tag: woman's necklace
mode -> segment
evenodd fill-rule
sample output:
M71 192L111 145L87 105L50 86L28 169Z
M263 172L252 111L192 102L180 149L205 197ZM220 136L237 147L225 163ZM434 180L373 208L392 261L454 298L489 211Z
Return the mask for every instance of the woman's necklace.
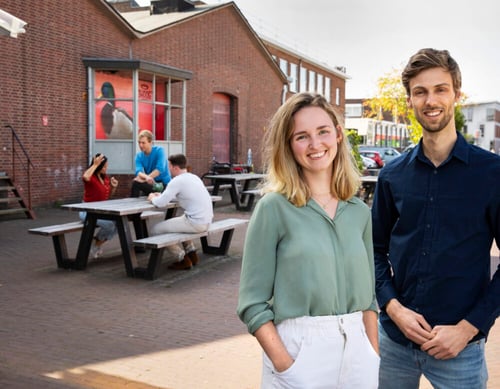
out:
M313 194L312 196L315 201L321 205L323 209L326 209L327 207L333 199L334 198L331 193L328 193L329 197L327 201L326 202L322 201L321 201L315 196L321 195L319 194ZM324 195L327 193L323 194Z

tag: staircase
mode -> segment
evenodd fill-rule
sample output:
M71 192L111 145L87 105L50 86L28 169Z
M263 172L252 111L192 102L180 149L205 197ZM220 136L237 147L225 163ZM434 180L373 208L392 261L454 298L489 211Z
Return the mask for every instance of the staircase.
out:
M36 216L34 212L29 206L18 189L10 177L4 174L0 173L0 216L7 215L13 215L23 213L30 219L36 219Z
M15 130L11 125L4 126L10 134L11 140L10 154L11 160L10 164L3 161L0 169L5 170L0 172L0 221L4 215L14 215L24 213L29 219L35 219L36 217L31 205L31 184L32 170L34 166L28 153ZM9 139L8 135L0 134L0 139ZM4 146L3 150L8 151L10 147ZM26 197L23 186L26 186Z

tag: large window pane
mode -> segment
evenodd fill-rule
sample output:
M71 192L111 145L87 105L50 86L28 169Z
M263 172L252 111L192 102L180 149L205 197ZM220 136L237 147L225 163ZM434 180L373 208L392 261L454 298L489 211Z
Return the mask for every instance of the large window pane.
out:
M329 77L325 77L324 84L324 93L326 98L328 102L331 102L331 80Z
M132 139L133 135L133 104L132 73L128 71L124 72L96 71L94 88L95 94L94 98L95 120L95 137L100 140L109 139Z
M290 64L290 78L291 76L290 85L290 91L295 93L296 91L297 93L297 83L298 73L297 75L298 69L297 64L291 63Z
M314 71L310 70L309 69L308 75L309 73L308 90L310 92L315 92L316 90L316 74Z
M307 70L305 67L301 66L300 67L300 74L299 91L302 92L306 92L307 90Z

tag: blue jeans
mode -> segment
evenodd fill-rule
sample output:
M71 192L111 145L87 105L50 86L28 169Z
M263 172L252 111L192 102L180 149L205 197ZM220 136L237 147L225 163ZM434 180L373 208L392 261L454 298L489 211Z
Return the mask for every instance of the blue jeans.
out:
M100 227L95 236L99 241L106 241L110 240L114 237L117 232L117 230L115 222L111 220L97 219L96 226ZM79 212L79 216L82 221L84 221L86 217L86 212Z
M379 374L379 389L418 389L422 373L436 389L486 389L488 376L484 351L485 343L484 339L470 343L456 358L445 360L439 360L420 350L414 348L410 345L404 346L391 340L379 323L379 337L381 360Z

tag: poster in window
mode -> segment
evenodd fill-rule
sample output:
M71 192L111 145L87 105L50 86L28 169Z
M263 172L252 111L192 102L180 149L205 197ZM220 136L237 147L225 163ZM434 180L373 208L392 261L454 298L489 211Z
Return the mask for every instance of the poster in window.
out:
M122 101L119 99L132 99L132 79L104 72L95 72L96 108L95 114L96 122L96 139L132 139L133 133L132 100L128 101Z
M132 78L106 72L100 72L95 72L96 94L95 98L96 138L100 140L107 139L132 139L134 130L133 107ZM147 129L152 130L152 103L139 102L139 119L140 129ZM151 95L152 83L145 81L140 81L139 90L139 98L142 100Z

